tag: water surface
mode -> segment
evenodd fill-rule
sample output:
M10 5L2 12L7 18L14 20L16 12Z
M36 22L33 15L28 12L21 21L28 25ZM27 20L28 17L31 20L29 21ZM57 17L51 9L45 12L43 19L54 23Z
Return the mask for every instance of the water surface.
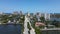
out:
M19 25L0 25L0 34L21 34L21 26Z

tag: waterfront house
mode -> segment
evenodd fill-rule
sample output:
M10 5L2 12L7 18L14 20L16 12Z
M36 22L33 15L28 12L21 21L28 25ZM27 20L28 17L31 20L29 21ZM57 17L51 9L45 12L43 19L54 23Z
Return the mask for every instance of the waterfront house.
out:
M45 24L41 22L36 22L35 25L35 27L45 26Z

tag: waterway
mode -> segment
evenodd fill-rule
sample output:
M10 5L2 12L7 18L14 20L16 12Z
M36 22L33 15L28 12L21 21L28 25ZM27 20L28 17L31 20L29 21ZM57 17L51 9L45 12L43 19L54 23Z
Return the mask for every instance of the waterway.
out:
M21 25L0 25L0 34L21 34Z

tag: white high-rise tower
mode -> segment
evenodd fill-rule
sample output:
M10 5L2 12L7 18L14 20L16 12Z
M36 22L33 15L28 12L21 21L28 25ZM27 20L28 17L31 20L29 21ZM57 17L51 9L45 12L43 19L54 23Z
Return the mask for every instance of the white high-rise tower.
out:
M50 14L49 13L45 13L45 20L50 20Z

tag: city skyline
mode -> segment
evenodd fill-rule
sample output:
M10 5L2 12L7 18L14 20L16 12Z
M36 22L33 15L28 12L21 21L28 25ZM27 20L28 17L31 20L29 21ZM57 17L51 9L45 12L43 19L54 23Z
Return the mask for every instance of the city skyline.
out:
M37 12L41 12L45 13L43 12L52 13L60 13L60 0L0 0L0 12L11 13L15 11L20 11L20 10L24 13L28 12L33 13Z

